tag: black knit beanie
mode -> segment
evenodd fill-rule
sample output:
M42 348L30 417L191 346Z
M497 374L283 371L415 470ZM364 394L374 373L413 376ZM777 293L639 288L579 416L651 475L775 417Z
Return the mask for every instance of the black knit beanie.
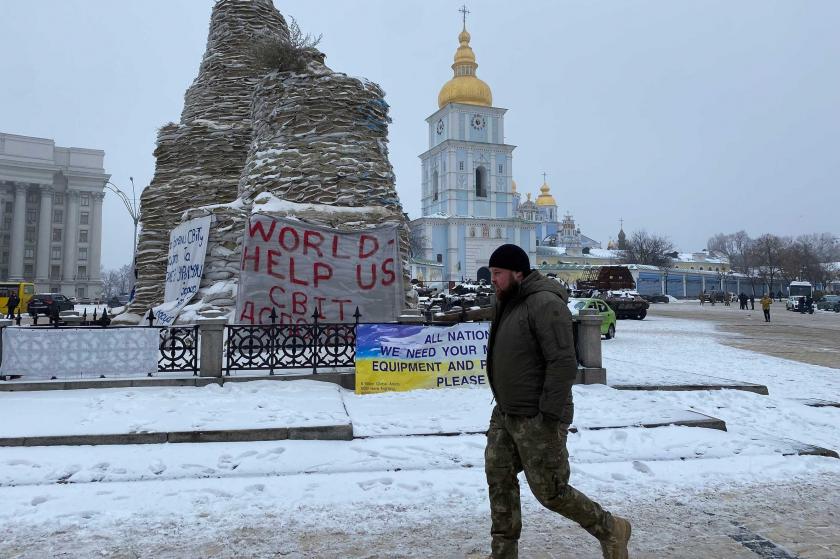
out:
M497 248L492 254L489 261L489 267L494 267L517 271L527 274L530 270L530 262L527 254L523 249L516 245L512 244L504 244Z

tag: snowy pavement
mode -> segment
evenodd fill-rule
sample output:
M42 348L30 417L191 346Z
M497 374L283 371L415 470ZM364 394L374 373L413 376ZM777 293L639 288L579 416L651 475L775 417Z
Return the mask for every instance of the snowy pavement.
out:
M202 388L107 389L63 392L0 393L0 433L80 432L78 421L89 420L81 430L248 427L270 424L309 424L349 417L360 439L349 441L294 441L75 447L0 448L0 557L477 557L488 550L489 519L483 468L483 435L439 436L428 434L482 431L492 408L488 389L475 388L357 396L330 384L307 381L257 381ZM767 385L769 396L733 390L678 392L622 391L603 386L575 386L577 432L569 435L573 485L634 521L633 557L758 557L742 542L759 536L804 558L840 556L840 537L834 529L840 497L840 459L791 455L799 441L840 450L840 409L806 407L800 398L840 401L840 379L836 370L761 355L719 344L720 336L709 323L652 317L643 321L620 321L617 338L603 343L609 383L717 376ZM596 543L568 522L542 510L523 484L523 557L599 557ZM687 409L726 420L728 432L675 426L650 429L631 427L598 431L585 428L634 419L632 414L681 413Z

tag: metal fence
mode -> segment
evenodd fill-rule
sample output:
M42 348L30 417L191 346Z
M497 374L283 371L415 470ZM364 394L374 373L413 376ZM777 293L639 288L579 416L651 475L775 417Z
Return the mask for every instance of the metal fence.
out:
M192 371L194 376L198 376L199 366L199 353L200 338L198 326L172 326L172 327L159 327L160 337L158 367L158 372L179 372Z
M319 367L354 367L356 331L361 315L357 307L353 323L336 323L320 324L317 310L313 315L313 324L277 324L277 313L272 309L270 325L226 325L226 344L224 368L227 377L235 370L268 370L271 376L278 370L289 369L310 369L316 374Z

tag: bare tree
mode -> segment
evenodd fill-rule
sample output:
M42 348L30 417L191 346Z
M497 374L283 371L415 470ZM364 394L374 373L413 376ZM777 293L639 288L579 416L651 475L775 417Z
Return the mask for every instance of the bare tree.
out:
M784 252L788 244L786 240L775 235L769 234L763 234L754 241L752 250L751 252L753 256L757 273L767 284L769 289L772 289L774 278L786 277L785 270L783 263L785 256Z
M665 269L672 267L674 248L673 244L667 237L648 233L644 230L632 232L626 242L626 248L622 253L622 263L650 265Z
M133 287L134 283L133 269L131 265L124 265L117 269L113 269L107 270L103 268L101 274L103 286L103 297L109 298L111 297L129 293Z
M252 48L253 54L258 63L265 67L282 71L302 71L310 61L315 60L323 61L323 55L315 48L321 41L322 35L315 36L303 33L294 18L290 18L288 26L289 33L287 37L272 35L263 35L256 37Z
M424 248L428 239L423 233L423 228L420 226L410 228L409 249L409 257L416 259L423 259L425 251Z

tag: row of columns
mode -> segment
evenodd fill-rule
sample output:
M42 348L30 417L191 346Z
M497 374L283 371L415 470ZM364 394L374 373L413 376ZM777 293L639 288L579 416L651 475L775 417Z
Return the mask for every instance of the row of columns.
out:
M40 199L35 276L36 282L45 284L50 282L50 269L53 221L53 204L54 188L48 185L39 185ZM78 264L77 248L81 191L69 189L65 194L64 231L62 244L63 260L61 282L66 283L77 283L76 273ZM16 281L23 281L23 262L26 226L26 200L29 186L17 183L14 187L14 206L11 231L9 280ZM98 281L101 255L101 234L102 204L104 193L90 192L91 208L88 223L89 227L87 269L87 279Z

